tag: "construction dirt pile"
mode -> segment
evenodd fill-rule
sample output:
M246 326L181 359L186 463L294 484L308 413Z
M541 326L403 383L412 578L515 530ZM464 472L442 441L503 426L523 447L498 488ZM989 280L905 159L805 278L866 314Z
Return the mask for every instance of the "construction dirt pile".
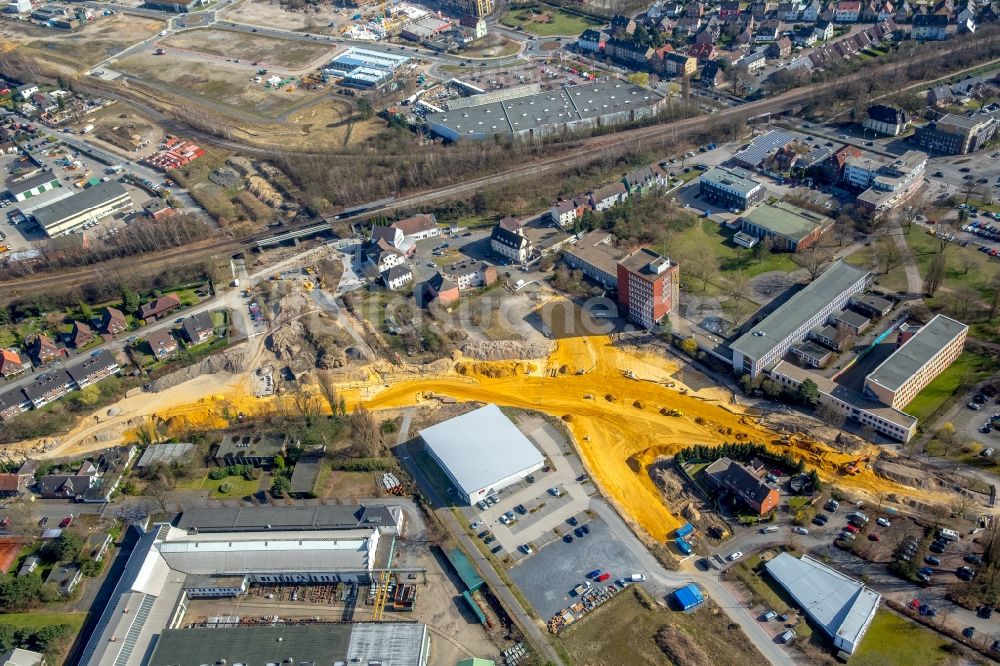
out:
M539 359L547 357L552 351L554 345L546 343L535 343L511 341L478 341L467 343L461 347L461 351L464 356L471 359L489 361L495 361L519 359Z
M522 362L511 362L460 362L455 364L455 371L462 376L470 376L493 379L523 376L537 372L537 367L534 363Z
M281 326L274 331L271 337L269 346L278 359L289 359L294 358L301 354L306 344L304 340L305 331L304 326L300 321L292 321Z
M149 392L160 392L200 376L221 373L238 374L246 371L248 349L246 344L239 344L221 353L206 357L198 363L178 370L158 378L149 383Z
M675 474L671 469L672 463L672 459L660 459L649 469L649 473L655 484L667 501L672 503L684 497L685 493L682 484Z

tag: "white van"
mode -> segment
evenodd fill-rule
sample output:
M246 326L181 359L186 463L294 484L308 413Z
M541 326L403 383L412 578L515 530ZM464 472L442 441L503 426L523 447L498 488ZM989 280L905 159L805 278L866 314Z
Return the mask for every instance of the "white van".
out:
M939 537L946 540L951 541L957 541L961 538L958 532L954 530L943 528L939 530Z
M778 531L780 527L774 526L767 526L769 527L764 527L759 530L762 534L770 533L774 533Z

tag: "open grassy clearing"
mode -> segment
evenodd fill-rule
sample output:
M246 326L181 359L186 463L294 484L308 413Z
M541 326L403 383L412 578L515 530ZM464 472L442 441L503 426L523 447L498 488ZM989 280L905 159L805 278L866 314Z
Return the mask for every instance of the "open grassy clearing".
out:
M906 292L908 288L905 267L901 265L893 268L887 273L883 274L875 270L875 282L879 285L890 290L900 292ZM872 269L874 250L869 246L864 247L845 258L846 263L859 267L867 269Z
M161 42L164 46L240 60L259 61L262 66L273 66L295 69L305 67L324 55L333 51L333 45L311 44L294 40L286 40L245 33L207 28L187 31L169 36Z
M732 628L729 619L710 602L689 613L675 612L659 606L649 609L643 606L631 590L626 590L570 627L557 639L569 653L573 666L603 666L609 664L622 664L667 665L674 662L657 646L656 635L660 628L668 625L676 628L678 634L694 644L704 655L689 654L694 663L702 663L720 666L760 663L763 659L739 628Z
M39 629L48 626L62 624L68 624L72 626L75 634L79 631L88 614L84 612L54 612L33 611L24 613L4 614L0 615L0 624L6 624L21 628Z
M933 666L949 662L954 655L947 650L949 643L941 638L934 632L887 610L882 610L876 614L861 644L850 660L854 666L910 666L917 664L924 666Z
M920 392L914 398L904 409L905 412L917 418L923 423L941 409L949 399L956 395L961 396L963 391L997 371L997 364L989 359L965 350L951 366L946 369Z
M541 36L553 36L557 35L576 36L588 28L597 26L602 24L593 19L576 15L550 7L543 8L528 8L509 11L502 20L503 24L512 27L521 27L524 31Z
M984 298L988 298L990 290L989 282L1000 269L1000 262L987 256L971 244L964 248L950 242L945 250L946 262L945 278L942 286L944 290L956 290L964 288L973 288ZM939 242L936 238L928 234L924 228L914 225L906 235L907 241L916 260L921 276L925 278L933 255L938 250Z

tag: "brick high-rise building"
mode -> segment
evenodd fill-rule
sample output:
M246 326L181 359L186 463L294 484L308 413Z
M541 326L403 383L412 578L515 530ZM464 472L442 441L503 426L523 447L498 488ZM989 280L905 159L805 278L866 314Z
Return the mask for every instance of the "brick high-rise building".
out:
M679 298L679 267L677 263L648 249L639 249L623 258L617 265L618 301L621 312L632 322L648 329L652 327L677 306Z

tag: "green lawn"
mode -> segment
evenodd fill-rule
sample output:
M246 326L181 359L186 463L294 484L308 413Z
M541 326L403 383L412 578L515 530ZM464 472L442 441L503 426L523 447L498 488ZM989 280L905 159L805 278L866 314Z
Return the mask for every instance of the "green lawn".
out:
M908 286L905 268L901 265L893 268L886 274L882 274L875 271L875 282L879 285L886 289L898 292L904 292L908 291ZM859 267L871 270L873 257L873 249L870 247L864 247L845 258L846 263Z
M997 370L997 363L989 359L965 350L957 360L929 384L902 410L915 417L922 423L933 415L951 398L977 382L984 379Z
M50 625L69 624L73 627L74 633L78 633L88 614L84 612L64 612L60 613L32 611L28 613L4 614L0 615L0 624L7 624L22 628L39 629Z
M947 649L949 643L932 631L887 610L881 610L875 616L861 644L849 662L854 666L910 666L917 664L924 666L931 666L948 662L953 655Z
M949 242L946 251L946 272L941 291L937 293L937 298L948 299L947 292L967 288L975 289L984 300L990 296L989 282L997 270L996 261L977 251L974 244L964 248ZM916 260L922 277L926 276L933 254L937 252L939 241L925 232L924 228L914 225L906 236L907 241Z
M214 311L210 313L213 324L213 328L218 329L223 328L227 326L227 315L225 311Z
M231 476L220 480L208 479L208 469L201 474L178 480L176 484L176 490L209 490L212 498L237 498L249 495L258 491L261 483L260 479L254 480L247 480L240 476ZM226 483L231 483L233 487L229 493L223 493L219 491L219 487Z
M600 25L599 21L585 17L579 16L550 7L531 9L521 9L509 11L502 20L503 24L512 27L521 27L524 31L541 36L552 36L557 35L576 36L588 28Z

